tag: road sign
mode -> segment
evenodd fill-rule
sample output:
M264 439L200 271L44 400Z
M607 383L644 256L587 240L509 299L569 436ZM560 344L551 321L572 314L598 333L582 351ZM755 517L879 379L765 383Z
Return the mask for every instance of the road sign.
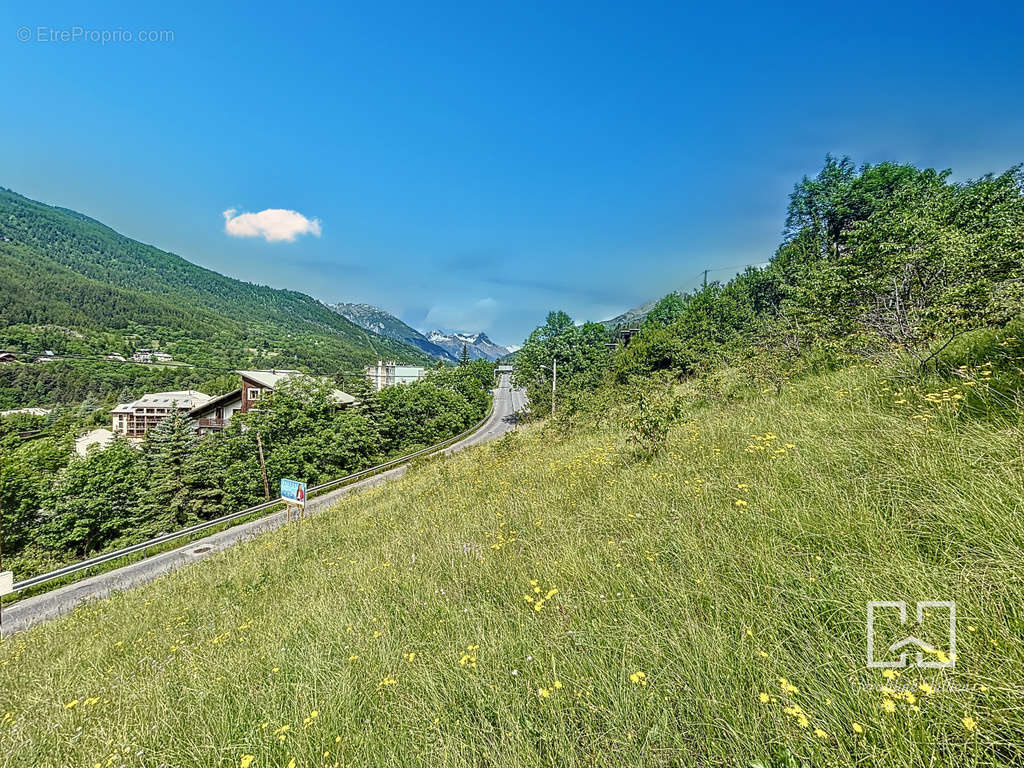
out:
M10 571L0 571L0 596L8 594L13 591L13 573Z
M305 507L306 493L306 483L299 481L286 479L282 479L280 483L280 493L282 500L286 503Z

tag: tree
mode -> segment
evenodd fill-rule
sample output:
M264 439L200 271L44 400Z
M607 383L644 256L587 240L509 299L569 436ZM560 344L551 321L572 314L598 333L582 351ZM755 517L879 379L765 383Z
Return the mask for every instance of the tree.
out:
M672 292L664 297L655 304L646 315L643 322L644 325L653 325L668 326L675 322L684 312L684 297L677 292Z
M37 533L42 509L49 494L54 486L54 476L67 465L71 449L69 440L58 440L46 437L28 441L23 443L15 434L0 439L0 510L3 516L3 551L8 554L14 554L32 542Z
M191 423L186 417L176 411L147 433L142 448L148 483L142 499L143 514L151 531L156 533L174 530L198 520L197 509L193 494L202 481L194 463L190 463L189 459L197 443L197 439Z
M110 544L126 534L137 533L144 528L140 503L146 476L138 451L123 440L118 439L102 450L93 450L83 458L76 457L58 476L48 495L40 526L39 541L48 550L83 557Z
M463 342L461 353L459 359L459 365L464 366L468 365L470 361L467 344Z
M552 393L553 363L557 359L557 381L560 398L572 389L593 389L600 383L609 365L609 333L600 323L587 323L577 327L565 312L553 311L547 317L545 324L534 330L516 355L513 371L513 381L527 389L531 410L535 413L550 412Z

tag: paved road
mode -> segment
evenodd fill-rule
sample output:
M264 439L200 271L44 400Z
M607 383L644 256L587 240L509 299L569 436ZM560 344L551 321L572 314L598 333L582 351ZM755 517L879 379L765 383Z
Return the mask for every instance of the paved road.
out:
M279 511L192 542L184 546L17 602L3 610L3 636L22 630L34 624L66 614L84 601L98 598L145 583L174 570L199 561L234 544L250 539L285 524L285 511ZM442 451L447 455L499 437L515 427L518 413L526 405L523 391L511 388L509 377L506 373L500 379L498 388L493 391L494 405L491 417L478 431ZM403 465L366 479L340 488L307 501L306 513L314 513L329 507L340 497L402 476L408 468Z

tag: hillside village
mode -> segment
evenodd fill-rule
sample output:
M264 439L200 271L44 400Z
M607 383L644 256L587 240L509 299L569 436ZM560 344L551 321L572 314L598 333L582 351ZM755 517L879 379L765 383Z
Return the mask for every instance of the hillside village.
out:
M484 361L431 368L377 360L340 388L333 377L307 374L295 369L240 369L213 379L221 394L211 395L199 388L149 391L106 408L99 405L18 408L0 418L0 441L6 452L2 478L6 562L25 577L63 562L240 509L266 498L282 476L314 482L337 477L447 438L464 430L486 412L495 366ZM139 363L103 361L103 366L150 367ZM35 365L15 362L4 365L15 368Z

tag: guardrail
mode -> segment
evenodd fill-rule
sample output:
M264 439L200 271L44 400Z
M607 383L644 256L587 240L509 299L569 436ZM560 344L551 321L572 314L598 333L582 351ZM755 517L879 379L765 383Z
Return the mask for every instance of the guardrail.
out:
M132 545L14 583L11 590L16 593L117 559L141 552L147 549L267 510L282 506L281 499L274 499L218 518L203 522ZM431 446L345 476L308 488L306 496L318 495L341 486L350 484L409 462L413 459L440 451L474 434L489 422L494 412L494 396L487 413L478 423L459 434Z

